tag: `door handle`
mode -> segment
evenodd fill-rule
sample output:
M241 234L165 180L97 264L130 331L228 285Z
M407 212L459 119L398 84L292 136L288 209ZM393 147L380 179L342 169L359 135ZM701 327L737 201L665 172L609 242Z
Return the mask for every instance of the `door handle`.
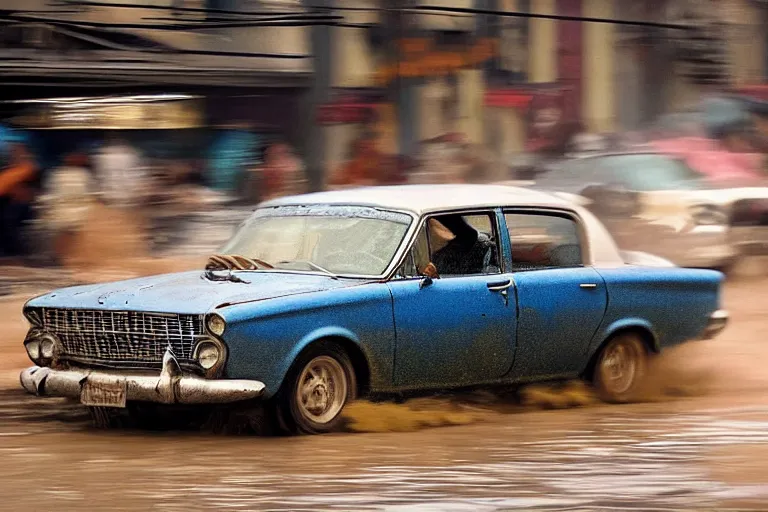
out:
M580 286L580 288L585 289L593 289L597 287L597 284L593 283L581 283Z
M511 287L513 281L509 280L502 281L492 282L487 283L487 286L490 291L502 291L506 290Z

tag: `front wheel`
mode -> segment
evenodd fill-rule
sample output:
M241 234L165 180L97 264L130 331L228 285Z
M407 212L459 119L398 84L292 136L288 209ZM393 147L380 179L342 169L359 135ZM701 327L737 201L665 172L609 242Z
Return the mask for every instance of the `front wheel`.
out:
M643 342L636 334L624 334L616 337L607 343L599 355L594 374L594 384L601 399L607 402L616 403L624 403L636 398L638 389L646 372L648 353Z
M343 349L334 343L320 343L309 348L299 356L292 368L281 392L277 398L281 426L286 430L293 433L314 434L326 433L337 429L343 420L341 412L345 406L356 397L357 385L355 373L349 357Z

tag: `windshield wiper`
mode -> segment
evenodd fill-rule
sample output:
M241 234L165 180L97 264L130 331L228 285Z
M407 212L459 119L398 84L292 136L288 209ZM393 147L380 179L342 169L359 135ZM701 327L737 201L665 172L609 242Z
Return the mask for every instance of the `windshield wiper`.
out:
M338 279L338 276L321 266L311 261L307 260L294 260L290 261L283 261L278 264L303 264L309 266L313 270L321 272L336 280Z

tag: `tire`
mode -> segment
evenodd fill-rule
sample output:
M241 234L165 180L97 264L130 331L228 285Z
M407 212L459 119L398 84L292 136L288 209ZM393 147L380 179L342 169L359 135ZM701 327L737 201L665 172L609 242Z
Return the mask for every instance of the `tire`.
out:
M349 356L338 344L331 342L320 342L309 347L301 353L292 366L280 391L275 398L279 425L282 430L290 434L320 434L335 431L340 427L343 421L342 413L345 406L357 397L357 379Z
M609 341L604 347L598 357L594 371L593 382L599 396L603 401L611 403L624 403L632 401L636 396L639 388L646 373L648 361L648 352L643 342L637 334L621 334Z

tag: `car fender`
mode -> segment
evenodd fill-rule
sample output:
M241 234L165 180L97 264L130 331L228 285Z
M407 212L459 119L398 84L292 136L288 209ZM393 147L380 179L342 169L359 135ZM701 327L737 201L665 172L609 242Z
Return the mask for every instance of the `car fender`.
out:
M658 352L660 348L657 334L649 321L640 317L625 317L614 321L606 326L600 328L590 347L590 359L595 353L606 341L610 339L617 333L624 330L635 329L641 329L649 333L652 338L652 344L651 348L654 352Z
M339 326L324 326L313 330L300 339L288 353L279 366L280 386L281 386L291 367L301 353L311 344L323 339L332 338L341 338L353 343L366 355L358 336L353 332L346 328Z

